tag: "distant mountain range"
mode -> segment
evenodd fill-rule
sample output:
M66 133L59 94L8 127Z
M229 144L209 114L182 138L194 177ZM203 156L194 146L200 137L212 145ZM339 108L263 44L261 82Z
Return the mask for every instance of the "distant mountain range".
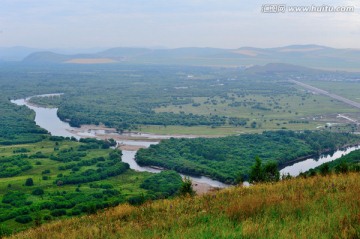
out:
M0 47L0 61L22 61L24 58L33 53L38 52L44 51L44 49L36 48L24 47L20 46L17 46L13 47ZM55 52L59 54L68 54L87 53L96 53L105 49L106 48L86 48L82 49L78 48L56 48L52 49L48 49L47 51L50 51Z
M135 48L113 48L93 53L83 54L61 54L50 51L34 51L24 57L23 62L26 63L57 64L61 63L88 64L112 63L147 64L163 64L213 66L237 66L264 65L270 63L285 63L314 68L338 70L347 70L360 71L360 49L339 49L316 45L293 45L284 47L272 48L262 48L244 47L237 49L199 48L195 47L191 48L161 49ZM18 56L25 55L26 50L24 50ZM0 47L0 60L3 52Z

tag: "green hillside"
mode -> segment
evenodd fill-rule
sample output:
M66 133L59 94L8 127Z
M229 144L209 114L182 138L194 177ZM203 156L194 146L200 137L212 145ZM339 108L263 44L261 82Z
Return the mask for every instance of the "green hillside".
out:
M360 174L348 174L346 175L333 175L325 177L299 178L283 181L273 184L261 184L249 187L235 187L199 197L191 197L151 202L139 207L135 207L128 205L122 205L94 215L53 222L10 237L13 238L54 238L135 238L169 238L173 239L180 238L228 238L330 238L360 238L359 216Z

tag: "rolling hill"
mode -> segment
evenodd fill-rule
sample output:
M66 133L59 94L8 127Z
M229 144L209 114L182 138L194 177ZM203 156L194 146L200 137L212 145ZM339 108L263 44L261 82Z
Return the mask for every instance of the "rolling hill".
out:
M113 48L93 54L79 54L71 55L59 54L51 52L36 52L31 54L24 58L23 62L28 63L88 63L92 64L97 63L118 63L141 64L171 64L192 65L215 66L233 66L256 65L264 65L270 63L285 63L314 68L324 69L360 71L360 50L356 49L339 49L315 45L293 45L276 48L260 48L244 47L237 49L199 48L194 47L190 48L162 49L132 48Z

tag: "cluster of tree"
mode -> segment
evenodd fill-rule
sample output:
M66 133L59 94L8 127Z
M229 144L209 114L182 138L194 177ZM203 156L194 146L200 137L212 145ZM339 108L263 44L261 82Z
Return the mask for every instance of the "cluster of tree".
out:
M60 170L66 170L71 169L74 171L79 171L81 167L86 166L90 166L95 165L99 162L104 162L107 160L103 157L96 157L98 158L94 158L87 160L83 159L78 162L74 163L70 163L62 165L57 168Z
M55 183L60 186L62 185L71 184L78 184L96 181L102 180L119 175L125 172L129 169L129 165L127 163L123 163L119 161L119 162L112 164L105 165L109 167L99 167L95 170L93 169L89 169L83 172L71 174L71 175L61 177L61 178L56 180Z
M20 154L22 155L16 155L8 157L0 158L0 178L11 177L15 176L19 174L32 168L32 167L31 163L27 160L28 156L24 154Z
M244 118L230 117L228 120L228 124L234 126L238 127L239 126L245 126L249 120L250 119Z
M117 145L117 143L114 139L100 140L93 138L82 138L78 141L86 144L80 146L78 150L83 151L83 150L92 149L96 149L100 148L103 149L107 149L111 147L113 147Z
M55 136L49 136L49 140L51 141L60 142L64 141L69 140L77 142L78 140L74 137L73 136L71 137Z
M46 193L47 200L40 200L36 204L28 200L29 195L22 192L15 191L11 191L4 195L2 202L0 204L0 222L15 218L15 221L22 224L26 224L34 220L47 221L55 217L79 215L85 213L93 213L100 209L117 205L126 202L125 198L119 191L112 189L106 189L90 194L86 194L79 192L68 192L64 191L62 192L56 191L53 193ZM43 189L35 189L33 194L34 196L43 197L44 193ZM37 220L37 218L40 214L41 218ZM45 211L45 214L38 212Z
M142 188L146 189L150 191L152 195L149 195L152 199L167 198L167 197L175 195L179 190L182 184L182 180L180 175L174 171L162 171L161 173L155 174L145 180L140 186Z
M143 113L139 112L135 113L121 112L117 113L108 111L98 112L97 117L89 117L94 110L92 106L85 107L81 107L81 109L74 109L80 106L69 105L71 106L66 105L59 109L58 115L60 119L64 120L71 115L69 124L73 127L79 127L85 124L98 124L103 123L109 127L114 127L121 132L121 131L133 128L139 125L156 125L167 126L171 125L194 126L202 125L211 126L220 126L226 124L226 117L215 115L211 116L188 114L183 113L177 114L170 112L155 113L154 111ZM108 117L110 113L113 116Z
M65 163L71 162L74 161L81 161L81 160L84 156L85 158L87 154L88 153L84 152L75 151L74 148L68 148L70 149L65 149L60 151L56 153L54 152L50 157L51 160L59 161Z
M14 154L19 153L26 153L30 152L30 150L26 148L18 148L14 150L13 151Z
M291 161L302 157L316 155L339 148L345 145L359 142L360 138L354 134L333 133L322 131L306 131L302 132L282 131L277 131L273 132L265 132L261 134L248 134L218 138L175 139L163 140L157 145L153 145L147 149L140 149L136 155L136 160L140 165L149 166L149 165L162 167L186 174L198 176L202 175L210 177L226 183L235 183L239 175L249 175L250 169L255 161L255 157L258 156L265 162L272 161L276 161L280 167Z
M90 182L102 180L111 177L119 175L123 173L129 169L129 164L121 162L121 158L122 152L118 150L112 150L109 154L107 158L99 157L87 160L83 159L76 159L77 163L72 163L59 166L59 169L62 170L72 169L74 172L67 176L61 175L54 183L58 185L75 184L85 183ZM96 169L88 169L84 171L79 170L85 166L96 166ZM65 153L69 153L69 151L61 151ZM73 153L78 153L80 152L73 151ZM59 157L55 158L59 159ZM65 162L61 160L60 161Z

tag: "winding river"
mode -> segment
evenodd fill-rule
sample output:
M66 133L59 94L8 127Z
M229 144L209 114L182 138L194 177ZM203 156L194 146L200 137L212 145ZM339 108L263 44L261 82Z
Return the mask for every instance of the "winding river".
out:
M79 129L72 127L67 123L60 120L57 115L57 108L48 108L36 106L28 102L31 97L24 99L12 100L11 102L20 106L24 105L36 112L35 120L36 124L42 128L46 129L52 135L57 136L81 138L96 137L106 134L109 136L122 136L110 130L109 131L102 129L87 129L79 132ZM162 139L170 138L170 136L147 134L128 134L126 135L129 139L117 140L118 144L121 145L136 146L146 148L153 144L157 144ZM153 173L158 173L162 170L149 167L140 167L135 160L136 150L122 150L123 155L122 160L130 165L130 168L136 171L145 171ZM223 188L229 186L229 185L223 183L204 176L198 177L189 176L181 174L182 177L188 177L196 183L203 183L215 187ZM37 96L35 97L42 97L57 96L62 94L46 94ZM131 140L132 136L135 140ZM180 135L175 137L181 137Z
M117 133L112 130L100 129L95 129L89 128L79 131L79 128L73 128L67 123L60 120L57 115L57 108L46 108L33 105L28 101L31 97L24 99L12 100L11 102L20 106L24 105L35 111L36 114L35 121L37 125L45 129L55 136L72 137L79 139L81 138L106 136L110 137L115 136L124 136ZM279 172L282 174L289 174L292 176L296 176L303 172L321 165L321 164L332 161L355 150L360 149L360 145L354 147L350 147L346 149L338 150L331 155L322 155L317 158L309 158L286 167ZM123 145L147 148L148 147L153 144L157 144L162 139L167 139L171 137L184 137L191 138L196 136L171 136L137 133L139 134L126 134L126 139L117 140L119 145ZM139 166L135 160L136 150L123 150L122 161L128 163L131 169L138 171L145 171L153 173L158 173L162 171L160 169ZM195 182L207 184L213 187L223 188L229 186L225 184L207 177L198 177L186 176ZM48 94L36 96L44 97L62 95L60 94Z

